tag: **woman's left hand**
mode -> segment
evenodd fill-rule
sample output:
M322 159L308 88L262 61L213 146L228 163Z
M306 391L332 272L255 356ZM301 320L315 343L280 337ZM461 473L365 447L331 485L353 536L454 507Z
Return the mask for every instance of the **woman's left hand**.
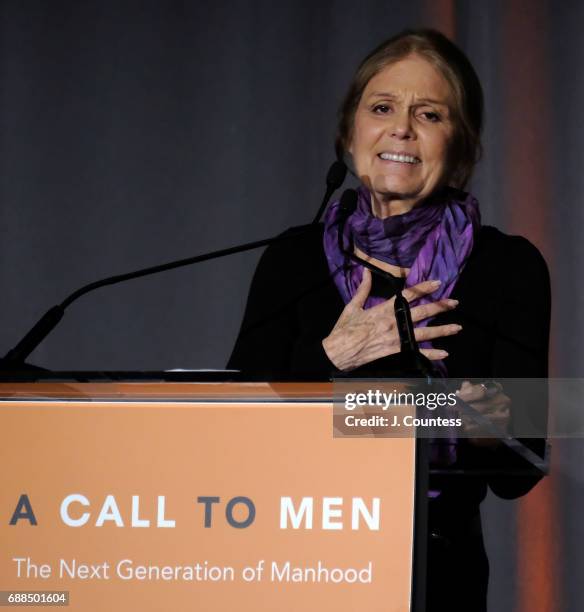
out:
M495 426L507 434L509 429L511 400L503 391L502 387L499 383L493 382L486 384L472 384L465 379L457 392L457 396L490 421ZM496 438L480 437L471 437L483 428L471 418L462 416L465 427L465 433L469 438L471 443L477 446L488 447L497 447L501 440Z

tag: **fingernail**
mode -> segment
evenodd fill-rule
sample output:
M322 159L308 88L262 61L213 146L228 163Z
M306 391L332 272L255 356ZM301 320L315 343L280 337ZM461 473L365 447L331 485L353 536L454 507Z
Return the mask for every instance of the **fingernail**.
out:
M457 333L463 329L461 325L457 324L455 324L454 323L453 328L455 331Z
M441 285L442 281L440 280L434 280L430 283L432 287L439 287Z
M449 354L447 351L443 350L439 350L438 352L439 358L444 358L449 356Z
M459 300L453 299L446 299L448 306L454 307L458 305L459 304Z

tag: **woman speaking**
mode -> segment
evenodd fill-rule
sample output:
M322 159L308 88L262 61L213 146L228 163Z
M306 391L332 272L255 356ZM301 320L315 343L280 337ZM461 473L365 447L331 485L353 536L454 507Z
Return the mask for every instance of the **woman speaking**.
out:
M524 238L506 235L492 227L481 225L478 201L464 189L480 156L483 107L482 89L474 69L462 51L436 30L403 32L378 46L359 66L340 109L336 147L338 156L349 161L361 183L355 211L344 222L338 201L329 206L324 223L295 238L269 247L261 258L253 280L242 326L228 366L265 380L327 380L340 372L392 376L383 359L401 350L394 312L395 287L400 287L411 308L416 340L437 371L451 378L465 379L459 396L493 422L505 427L514 408L503 387L480 383L498 378L546 378L550 311L550 288L546 264L536 248ZM489 486L500 497L514 498L530 490L537 478L479 477L430 484L439 493L429 500L427 610L486 610L488 566L482 539L479 508ZM506 466L518 461L501 443L460 439L455 458L458 466ZM391 284L347 256L344 245L363 260L395 277ZM540 453L543 439L531 446Z

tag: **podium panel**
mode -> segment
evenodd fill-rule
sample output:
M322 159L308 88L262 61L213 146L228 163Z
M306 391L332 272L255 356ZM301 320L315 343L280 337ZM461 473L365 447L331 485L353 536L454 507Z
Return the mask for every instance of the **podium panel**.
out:
M1 466L0 590L15 592L69 591L69 609L87 611L110 610L203 610L207 612L258 611L373 611L405 612L411 609L414 532L416 445L415 439L333 439L333 408L326 385L158 384L39 385L0 385Z

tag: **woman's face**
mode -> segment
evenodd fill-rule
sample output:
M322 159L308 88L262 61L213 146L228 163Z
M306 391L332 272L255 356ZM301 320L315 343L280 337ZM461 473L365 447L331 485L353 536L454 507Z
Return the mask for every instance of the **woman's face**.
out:
M452 120L453 99L449 84L439 71L419 55L412 55L384 68L370 80L364 91L356 111L349 151L353 157L357 174L373 194L373 211L376 216L383 218L393 214L400 214L408 211L417 203L445 184L448 178L448 154L454 131Z

